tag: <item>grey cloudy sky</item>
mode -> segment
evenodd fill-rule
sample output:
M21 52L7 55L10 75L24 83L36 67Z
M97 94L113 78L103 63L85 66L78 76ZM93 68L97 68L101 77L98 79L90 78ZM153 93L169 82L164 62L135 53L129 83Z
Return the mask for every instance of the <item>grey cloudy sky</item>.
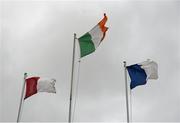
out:
M26 72L31 76L51 77L57 80L56 84L57 94L40 93L33 96L24 102L22 121L58 121L65 122L68 118L68 111L72 53L73 37L73 32L77 33L78 38L98 23L103 17L103 13L106 13L109 18L107 25L109 29L103 42L96 52L82 59L80 67L80 74L75 114L74 115L74 121L105 122L121 122L126 121L125 92L123 60L126 60L128 65L144 61L148 58L152 59L158 63L159 67L159 80L150 80L147 85L138 87L132 90L132 121L154 122L152 121L161 122L180 122L180 65L180 5L180 1L157 1L152 1L85 1L52 1L40 2L32 1L1 1L1 30L0 35L1 39L0 46L1 55L0 78L0 114L0 121L16 121L23 80L23 73ZM78 66L79 47L77 43L76 48L76 74ZM77 73L75 79L77 81Z

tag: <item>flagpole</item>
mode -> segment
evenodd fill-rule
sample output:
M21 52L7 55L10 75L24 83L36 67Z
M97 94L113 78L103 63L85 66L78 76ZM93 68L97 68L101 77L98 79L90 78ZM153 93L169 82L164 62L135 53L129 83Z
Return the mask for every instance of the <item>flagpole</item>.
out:
M74 67L75 57L75 53L76 39L76 33L74 33L74 37L73 48L72 63L72 67L71 76L71 83L70 87L71 85L70 90L70 95L69 108L69 113L68 122L71 123L72 119L71 115L72 117L72 100L73 86L74 72Z
M129 103L128 90L127 76L127 73L126 68L127 70L126 65L126 61L122 62L124 63L124 69L125 81L126 95L126 102L127 116L127 123L129 123L130 122L129 117Z
M132 91L130 89L130 121L133 122L132 113L132 109L133 111L132 106Z
M25 85L27 76L27 73L24 73L24 79L23 77L24 81L23 79L23 85L21 94L21 98L19 106L18 114L17 119L17 123L21 120L20 119L22 111L22 106L24 101L24 97L25 93L24 94L25 89Z

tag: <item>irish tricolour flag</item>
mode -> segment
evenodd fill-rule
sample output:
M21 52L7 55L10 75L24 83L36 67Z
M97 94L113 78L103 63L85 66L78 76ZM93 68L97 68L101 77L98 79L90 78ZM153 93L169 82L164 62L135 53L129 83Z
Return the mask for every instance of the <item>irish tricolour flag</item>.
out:
M93 28L88 32L82 36L78 39L79 41L80 49L81 57L83 57L95 51L102 41L104 39L105 35L106 32L108 28L105 25L107 21L107 17L105 13L104 15L104 18Z

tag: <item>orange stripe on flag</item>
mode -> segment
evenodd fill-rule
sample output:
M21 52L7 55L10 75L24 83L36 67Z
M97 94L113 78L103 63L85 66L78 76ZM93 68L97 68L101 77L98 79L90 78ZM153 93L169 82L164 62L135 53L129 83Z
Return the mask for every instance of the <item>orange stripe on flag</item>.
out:
M104 39L106 31L108 30L108 27L105 26L106 23L108 18L107 17L105 13L104 12L104 17L98 24L100 28L103 33L103 37L102 37L101 41Z

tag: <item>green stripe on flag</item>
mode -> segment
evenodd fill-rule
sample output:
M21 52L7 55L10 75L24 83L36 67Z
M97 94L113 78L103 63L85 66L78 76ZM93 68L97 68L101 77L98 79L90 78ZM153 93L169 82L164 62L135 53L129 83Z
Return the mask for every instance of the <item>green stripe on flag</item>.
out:
M95 51L95 47L94 44L91 39L92 39L90 34L88 33L86 33L86 34L82 36L78 39L79 41L80 49L81 53L81 57L83 57Z

